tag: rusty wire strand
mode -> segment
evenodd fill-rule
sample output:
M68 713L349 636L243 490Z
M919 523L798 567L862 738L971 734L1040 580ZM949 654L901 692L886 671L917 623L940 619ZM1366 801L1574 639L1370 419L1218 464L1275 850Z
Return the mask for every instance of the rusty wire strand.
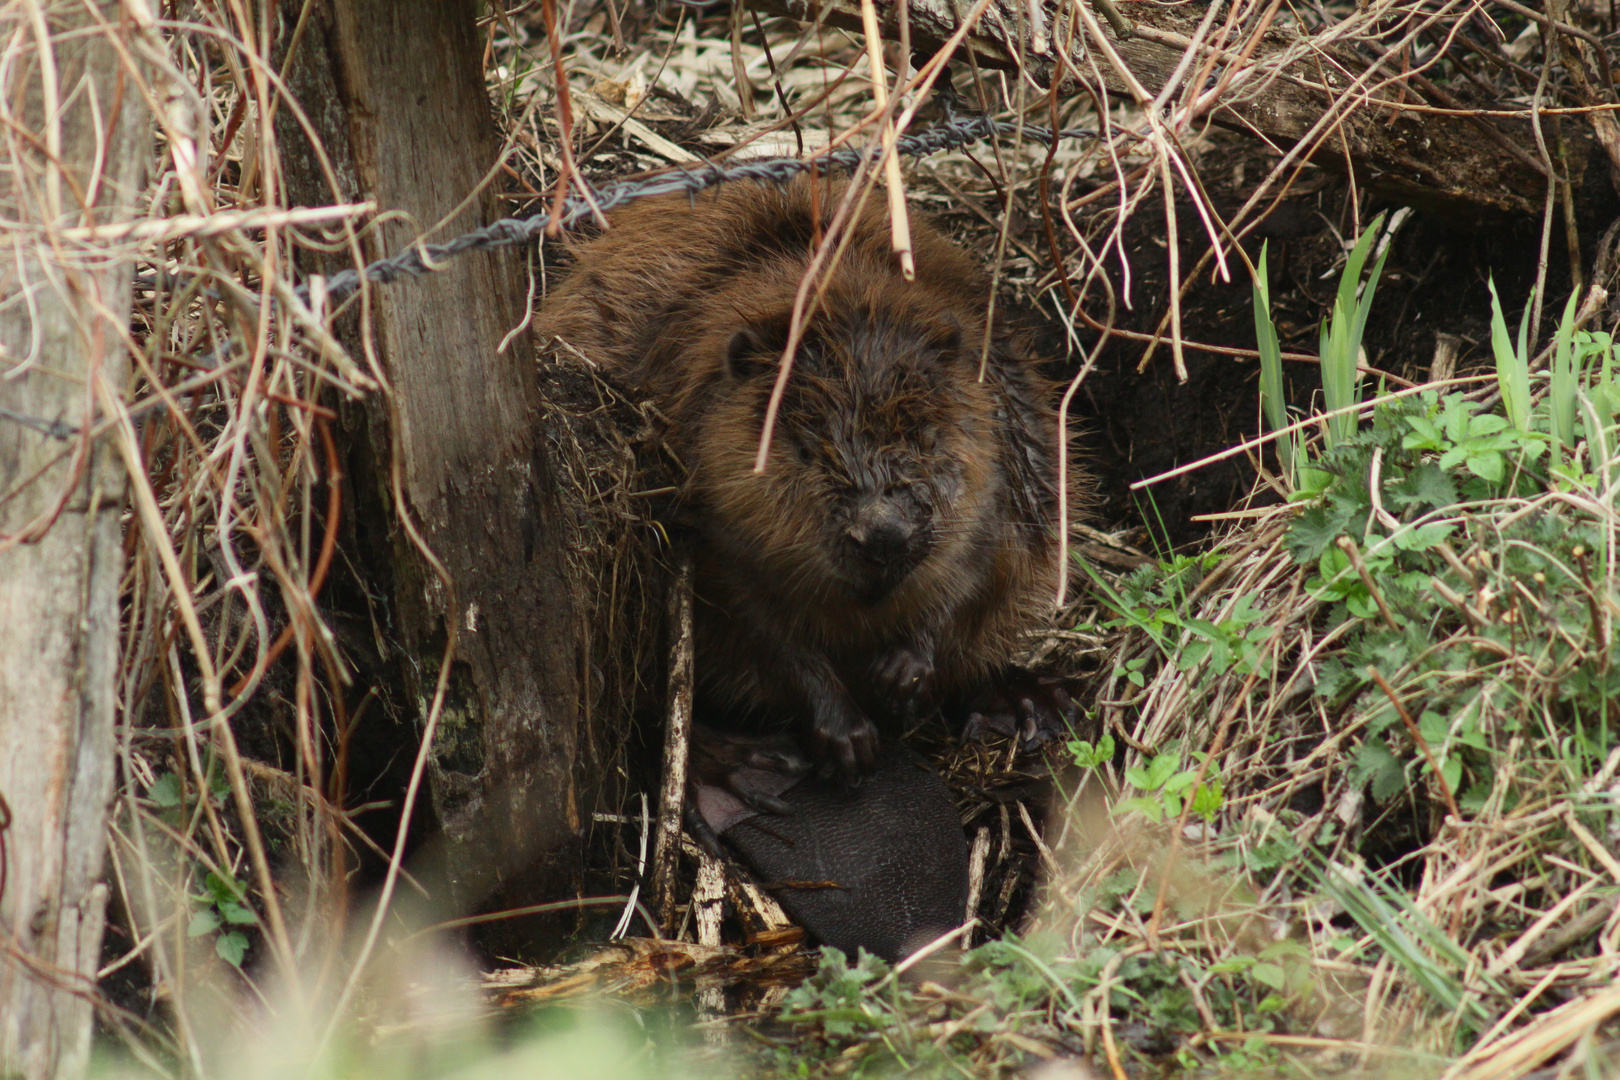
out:
M436 245L421 243L357 269L348 269L331 276L324 284L328 302L336 305L354 293L364 281L387 285L437 272L446 261L468 253L526 244L541 238L554 223L563 230L573 229L585 220L638 199L683 193L691 195L726 182L751 181L782 184L810 168L856 169L869 154L866 149L843 148L812 158L769 158L726 167L710 164L612 185L560 200L557 208L526 217L506 217ZM1023 134L1047 144L1063 139L1095 138L1093 130L1073 128L1051 131L981 116L953 116L925 130L896 139L896 152L908 156L925 156L1005 134ZM78 425L26 415L0 405L0 417L64 442L80 434ZM131 419L168 404L160 397L128 411ZM219 363L222 350L195 357L204 367L213 368ZM303 283L292 291L306 305L311 298L311 284ZM150 284L150 276L137 284Z

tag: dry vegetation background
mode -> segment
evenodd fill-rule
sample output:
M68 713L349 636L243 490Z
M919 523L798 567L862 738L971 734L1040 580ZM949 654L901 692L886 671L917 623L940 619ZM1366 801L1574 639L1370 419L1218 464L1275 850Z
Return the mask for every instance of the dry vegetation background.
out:
M480 1068L672 1074L752 1057L742 1069L1010 1074L1040 1065L1071 1075L1226 1075L1613 1076L1620 1037L1620 744L1613 733L1616 469L1611 406L1595 376L1574 480L1518 483L1529 442L1468 445L1442 492L1387 505L1378 470L1413 488L1470 429L1431 449L1404 443L1411 421L1390 413L1328 462L1315 519L1283 499L1299 481L1262 445L1134 494L1128 485L1260 433L1249 271L1265 239L1295 415L1319 406L1315 335L1354 239L1398 194L1385 167L1342 164L1409 122L1539 119L1475 141L1543 171L1528 213L1424 195L1380 241L1390 255L1362 356L1369 396L1447 377L1472 419L1495 406L1490 368L1489 269L1514 327L1525 305L1538 354L1572 295L1588 332L1611 331L1619 135L1610 66L1614 11L1564 2L1226 3L1171 13L1190 24L1166 31L1146 4L959 4L954 16L975 53L944 67L926 33L910 49L860 32L860 6L819 24L745 6L508 3L479 9L481 61L502 145L484 179L502 214L531 216L564 191L717 161L872 147L862 181L941 224L992 268L995 305L1039 326L1104 490L1064 611L1031 646L1032 660L1087 687L1084 744L1036 759L932 736L974 837L979 912L1023 937L976 953L964 975L915 985L829 961L804 988L767 908L734 891L728 947L631 939L577 963L470 967L422 927L500 915L433 907L403 861L429 823L421 733L448 715L445 674L414 711L367 678L364 655L387 650L343 480L348 409L389 415L391 386L364 329L389 290L371 281L337 304L299 266L358 264L390 206L289 204L279 132L311 123L284 83L298 6L179 2L94 7L29 1L4 8L4 61L60 102L88 92L50 79L46 42L104 37L121 102L151 125L142 186L116 193L121 221L87 221L54 205L7 226L19 268L5 310L76 272L133 274L131 308L79 309L129 374L93 380L72 410L41 418L63 469L107 439L127 472L116 673L116 789L108 829L109 934L92 991L109 1069L203 1075L433 1075ZM579 365L548 383L560 481L578 496L590 595L591 706L610 760L637 744L634 712L661 632L656 532L637 487L644 414ZM549 941L605 937L633 884L645 814L629 769L586 824L577 891L603 893L606 917L542 923ZM954 107L1011 122L1004 138L888 167L889 131L936 123ZM626 1029L618 1013L562 1035L490 1041L510 1016L608 989L648 1011ZM53 137L17 94L5 119L13 199L37 196ZM1145 86L1102 29L1123 17L1172 58ZM1222 106L1315 103L1294 146ZM696 986L697 1050L647 1017ZM525 250L530 303L568 258L565 238ZM16 383L40 359L9 339L1 377ZM1065 41L1083 89L1047 91ZM1487 491L1469 453L1519 462ZM1425 547L1377 544L1425 524L1448 527ZM1019 128L1090 127L1099 138L1041 141ZM1323 567L1341 532L1365 566ZM51 522L0 537L0 559ZM9 501L40 478L0 476ZM1307 162L1326 146L1339 171Z

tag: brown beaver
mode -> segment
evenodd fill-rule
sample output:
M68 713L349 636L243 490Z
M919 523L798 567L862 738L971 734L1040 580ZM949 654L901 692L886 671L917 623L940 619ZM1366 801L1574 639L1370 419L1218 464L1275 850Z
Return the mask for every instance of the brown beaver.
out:
M926 223L913 221L916 280L906 281L897 267L882 199L869 198L837 241L846 245L805 324L763 472L753 470L762 424L788 334L796 293L848 187L842 182L801 178L781 187L738 182L697 195L644 199L612 212L608 231L579 248L577 263L535 316L543 342L558 335L659 407L673 423L672 443L690 471L680 501L695 532L696 652L700 707L771 721L805 721L816 758L852 779L871 769L879 741L873 719L905 712L918 700L971 693L1005 663L1017 638L1053 600L1059 547L1055 420L1048 391L1023 336L998 323L991 328L988 362L979 373L989 284L967 256Z

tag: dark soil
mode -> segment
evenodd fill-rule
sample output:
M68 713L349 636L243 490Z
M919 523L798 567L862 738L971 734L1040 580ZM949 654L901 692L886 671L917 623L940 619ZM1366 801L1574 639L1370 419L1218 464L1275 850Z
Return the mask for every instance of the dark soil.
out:
M1161 551L1194 544L1210 530L1194 516L1229 511L1251 491L1255 474L1251 460L1239 455L1132 494L1130 484L1211 455L1259 434L1258 362L1199 349L1194 343L1252 349L1255 343L1250 280L1242 262L1230 258L1231 282L1203 274L1181 304L1187 381L1177 380L1167 339L1140 372L1147 343L1114 338L1075 398L1075 411L1102 496L1094 516L1101 529L1132 529L1133 540ZM1488 281L1493 274L1510 323L1514 326L1535 282L1541 223L1505 220L1477 223L1470 229L1415 213L1405 219L1391 246L1363 342L1369 366L1413 382L1428 379L1438 332L1462 337L1457 374L1490 364ZM1255 262L1266 244L1274 317L1284 352L1316 354L1320 322L1331 306L1345 255L1338 236L1353 239L1350 186L1342 177L1308 168L1294 191L1245 241L1244 249ZM1168 311L1168 261L1163 217L1156 205L1133 218L1126 227L1135 309L1118 311L1116 329L1152 335ZM1242 136L1216 131L1198 158L1200 172L1217 209L1229 212L1241 205L1275 160ZM1202 223L1186 199L1177 204L1180 262L1185 274L1210 247ZM1559 236L1549 263L1543 339L1569 293L1571 275ZM1314 364L1284 364L1292 406L1307 409L1321 386ZM1589 208L1581 236L1586 264L1614 207L1612 194ZM1063 328L1052 320L1045 324L1054 351L1062 350ZM1363 200L1363 218L1397 208ZM994 251L993 235L974 237L983 251ZM1046 246L1035 228L1026 239L1039 250ZM1123 287L1117 262L1111 268L1116 289Z

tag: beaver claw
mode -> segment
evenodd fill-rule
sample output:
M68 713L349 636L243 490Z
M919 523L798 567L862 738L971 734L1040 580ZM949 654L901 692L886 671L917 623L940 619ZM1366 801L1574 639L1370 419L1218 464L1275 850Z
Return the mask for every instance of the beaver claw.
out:
M826 777L837 773L849 784L858 784L863 777L871 774L874 768L879 739L876 727L866 717L835 714L818 715L811 729L811 742L815 758L822 763L821 774Z
M1051 741L1072 738L1082 713L1072 694L1074 682L1061 677L1037 674L1022 668L1003 673L985 693L968 703L964 738L979 739L991 733L1017 738L1023 746L1039 746Z
M721 857L718 837L740 822L762 813L787 817L794 809L781 797L810 770L811 764L791 735L755 735L721 732L695 723L690 746L688 790L684 814L687 832L710 856Z
M784 735L753 735L719 732L701 725L693 725L689 775L699 809L704 817L726 817L746 809L783 816L793 811L779 796L810 770L811 764L792 737ZM733 807L721 794L733 797L741 806Z
M874 688L894 703L903 703L927 698L931 692L935 668L931 655L918 646L902 645L893 648L879 655L871 665L871 678Z

